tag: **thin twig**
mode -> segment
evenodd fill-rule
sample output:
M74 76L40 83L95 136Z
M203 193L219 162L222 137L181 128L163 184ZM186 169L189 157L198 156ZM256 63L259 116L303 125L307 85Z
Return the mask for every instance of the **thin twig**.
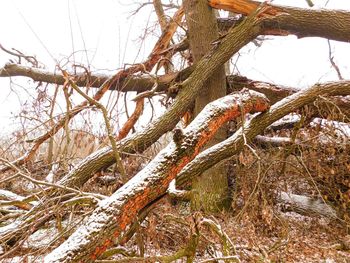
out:
M90 97L81 90L71 78L69 78L68 74L66 71L62 70L62 72L73 89L76 91L83 97L91 104L94 105L102 111L103 116L105 123L108 137L111 143L114 153L118 168L119 171L121 176L121 180L125 183L127 179L126 172L124 167L122 163L120 153L119 153L116 141L113 135L113 130L111 126L110 122L108 118L108 113L105 107L100 103L96 100Z

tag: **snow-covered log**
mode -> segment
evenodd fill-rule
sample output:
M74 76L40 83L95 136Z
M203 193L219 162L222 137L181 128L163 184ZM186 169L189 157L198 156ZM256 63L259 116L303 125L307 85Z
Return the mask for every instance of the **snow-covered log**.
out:
M207 105L191 124L184 130L176 129L174 133L174 140L163 150L142 170L134 177L110 197L102 201L94 212L86 221L72 236L56 249L46 256L45 262L72 262L81 261L88 262L94 260L104 252L127 228L136 219L138 212L161 195L165 193L170 183L182 168L198 154L205 143L213 136L220 126L229 120L236 118L242 114L256 112L266 111L269 107L269 103L264 95L246 89L239 93L226 96Z
M313 198L305 196L293 194L291 193L281 192L278 198L280 202L286 206L286 209L292 210L304 215L319 215L330 218L337 218L337 214L335 210L320 199L318 198Z
M240 152L246 142L248 143L265 130L270 125L284 116L295 110L316 100L320 96L328 96L337 94L350 95L350 81L339 81L337 82L331 82L323 84L317 84L309 88L302 90L287 97L271 106L269 110L263 114L255 116L244 124L244 127L239 129L230 137L224 141L213 146L200 153L197 157L182 170L178 176L176 186L180 185L199 175L204 171L210 168L221 161L232 156Z
M275 136L271 137L267 136L257 135L255 138L254 142L259 145L263 148L279 147L283 147L294 144L298 145L302 144L298 140L294 141L290 138L288 137L279 137Z

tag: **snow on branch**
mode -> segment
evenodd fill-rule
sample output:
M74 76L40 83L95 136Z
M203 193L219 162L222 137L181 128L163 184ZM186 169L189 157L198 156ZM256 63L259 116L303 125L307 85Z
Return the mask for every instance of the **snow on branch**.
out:
M94 260L106 250L127 228L137 217L138 212L150 203L165 193L170 183L184 166L192 160L200 151L207 141L209 141L218 129L227 121L236 118L242 114L265 111L269 108L269 103L266 97L259 93L245 89L238 93L226 96L207 105L191 124L186 129L178 131L174 136L174 142L172 142L163 150L142 170L134 177L110 197L100 202L97 208L82 226L66 241L52 252L45 258L45 262L69 262L81 260Z
M331 82L323 84L317 84L307 89L302 90L287 97L271 106L269 110L263 114L258 115L246 122L244 126L238 130L230 137L224 141L202 152L180 172L177 178L177 186L184 184L193 178L200 175L204 171L210 168L221 161L241 151L246 141L252 141L257 135L261 133L270 125L284 116L294 111L303 106L313 102L319 97L334 95L350 95L350 81L340 81L336 82Z

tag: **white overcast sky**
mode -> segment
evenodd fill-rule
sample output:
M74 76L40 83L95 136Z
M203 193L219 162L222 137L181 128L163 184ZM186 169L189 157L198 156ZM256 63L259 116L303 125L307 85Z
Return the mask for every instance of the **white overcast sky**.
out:
M55 65L55 60L59 61L75 52L75 59L77 63L91 64L91 70L100 71L115 70L129 63L142 62L149 53L156 38L151 38L144 45L140 40L149 21L154 22L154 15L150 20L151 6L142 11L139 15L132 17L130 15L140 1L114 0L1 0L0 19L0 43L7 48L15 48L29 55L33 55L49 69L53 69ZM311 38L297 39L293 36L272 38L264 43L259 49L251 45L240 51L241 55L238 61L238 67L241 74L256 79L269 81L279 84L304 87L320 82L331 80L337 80L337 75L331 67L328 58L328 47L326 39ZM0 135L11 129L9 125L11 112L15 113L19 112L19 100L23 101L26 99L22 92L19 99L10 89L9 80L2 78L0 82L1 89L0 102ZM350 44L331 41L334 58L345 78L350 78ZM350 10L350 0L313 0L316 5L314 8L330 8ZM307 7L305 0L277 0L273 3ZM15 78L14 82L19 83L29 90L35 88L35 84L23 78ZM0 49L0 66L4 65L11 58Z

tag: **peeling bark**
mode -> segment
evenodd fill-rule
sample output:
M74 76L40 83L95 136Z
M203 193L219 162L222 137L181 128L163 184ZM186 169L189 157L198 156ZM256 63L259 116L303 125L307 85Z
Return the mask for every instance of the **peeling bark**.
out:
M272 5L270 5L265 2L263 3L255 1L247 0L209 0L209 5L214 8L219 9L223 9L231 12L245 15L249 15L257 11L257 9L266 7L265 8L265 10L259 15L267 16L265 17L272 16L276 16L280 14L281 12L280 8Z

